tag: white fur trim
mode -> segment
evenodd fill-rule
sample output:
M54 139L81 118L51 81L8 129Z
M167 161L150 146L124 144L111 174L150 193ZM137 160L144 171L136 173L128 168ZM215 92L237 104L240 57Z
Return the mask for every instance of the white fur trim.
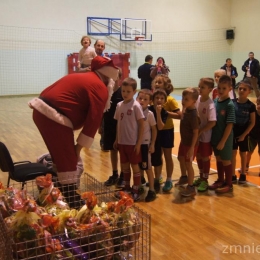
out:
M57 172L58 179L60 184L64 185L65 184L70 184L77 183L78 186L78 182L81 174L80 173L78 169L74 171L62 172Z
M73 127L72 123L69 118L59 113L53 108L46 104L45 102L38 98L35 98L28 102L29 107L35 109L44 115L48 118L60 124L71 128L72 130L73 128Z
M109 79L108 86L107 84L108 93L108 97L104 110L105 113L108 109L109 111L109 109L111 105L111 99L113 92L113 90L115 83L113 79Z
M94 70L109 78L113 78L111 79L116 80L118 79L119 70L113 67L109 66L104 66L100 68L101 69Z
M77 143L82 146L86 148L90 148L90 147L92 144L94 140L94 138L92 138L82 133L80 133L77 139Z

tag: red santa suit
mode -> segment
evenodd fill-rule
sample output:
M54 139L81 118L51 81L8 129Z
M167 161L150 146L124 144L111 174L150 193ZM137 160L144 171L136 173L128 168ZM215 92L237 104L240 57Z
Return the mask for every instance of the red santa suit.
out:
M60 183L65 184L76 183L80 177L77 168L78 159L75 149L74 135L72 131L82 129L77 139L77 143L82 146L89 148L93 142L95 134L99 126L102 119L104 109L108 99L108 92L107 87L95 72L87 72L89 73L70 74L62 78L47 88L40 94L39 98L35 98L29 102L29 106L33 109L33 119L41 134L56 166ZM109 66L113 68L117 73L117 69L113 64L113 62L98 56L92 60L93 70L98 71L102 68L102 70Z

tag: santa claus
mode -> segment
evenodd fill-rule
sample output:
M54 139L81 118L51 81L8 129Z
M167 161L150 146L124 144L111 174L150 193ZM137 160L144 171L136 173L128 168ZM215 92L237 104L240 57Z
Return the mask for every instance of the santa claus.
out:
M101 122L104 110L108 109L110 104L110 98L112 94L114 82L118 77L118 68L114 65L112 60L97 55L92 61L91 66L91 72L70 74L62 78L50 86L43 90L39 97L33 99L29 102L29 106L33 109L33 119L40 132L47 147L51 155L53 162L56 166L59 183L62 185L63 194L67 199L71 207L78 207L78 203L73 203L80 198L75 192L82 172L82 166L80 156L80 152L83 147L89 148L93 142L95 134ZM75 143L73 130L82 129Z

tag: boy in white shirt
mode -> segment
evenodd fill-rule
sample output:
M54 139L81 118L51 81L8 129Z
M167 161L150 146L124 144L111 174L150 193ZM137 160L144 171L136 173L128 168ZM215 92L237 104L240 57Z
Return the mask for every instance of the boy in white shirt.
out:
M151 153L154 153L154 147L157 134L157 130L156 123L153 113L153 112L148 109L149 104L152 102L152 92L148 89L143 89L138 92L137 100L143 108L143 112L145 117L144 122L144 131L142 143L141 147L142 161L139 165L141 170L141 174L143 177L143 171L145 170L147 174L149 182L149 190L145 199L146 202L149 202L155 200L156 196L156 194L154 188L154 177L152 169L151 160Z
M140 171L139 164L142 160L140 151L143 137L144 127L144 117L143 110L140 104L133 98L136 92L137 84L136 80L132 78L126 78L122 83L121 90L124 101L118 103L116 109L114 117L117 121L117 132L116 139L114 144L114 148L119 150L120 156L121 167L124 177L125 186L124 190L130 190L131 168L130 170L130 165L133 171L133 187L132 191L134 202L140 199L140 195L139 189L141 185L141 176Z
M199 187L197 190L202 192L208 190L208 179L210 168L210 157L212 153L212 147L210 142L211 140L212 129L216 123L216 111L213 100L209 96L210 92L214 89L214 82L213 78L201 78L199 84L199 93L200 95L196 103L196 108L197 108L200 120L199 137L199 144L197 153L196 157L198 166L200 173L200 177L194 181L194 185Z

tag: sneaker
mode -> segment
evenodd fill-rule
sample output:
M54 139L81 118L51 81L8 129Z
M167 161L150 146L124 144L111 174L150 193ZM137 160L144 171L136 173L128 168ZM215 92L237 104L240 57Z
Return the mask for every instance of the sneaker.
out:
M141 186L140 188L139 186L138 192L133 192L133 189L132 192L132 197L135 202L140 200L141 196L144 192L144 188Z
M104 182L104 185L107 186L111 186L116 184L118 180L118 176L113 176L113 175L109 177L107 181Z
M232 183L237 183L237 176L236 175L232 175Z
M146 184L146 182L145 177L141 176L141 183L144 187Z
M203 179L199 185L197 190L200 192L202 192L207 191L208 187L209 186L207 181L204 180Z
M195 186L193 186L187 185L186 189L180 192L181 195L186 197L195 196L196 194Z
M150 202L155 200L156 199L156 195L155 191L153 191L149 190L146 197L145 198L145 202Z
M219 181L218 180L216 181L211 185L210 185L207 187L211 190L216 190L218 188L223 187L224 183L225 182Z
M163 184L164 180L163 182L163 178L164 177L160 176L159 181L160 184Z
M156 193L159 193L160 191L160 184L159 180L155 179L154 180L154 188Z
M187 175L183 176L180 177L178 182L174 184L176 185L174 186L177 186L184 185L188 183L188 179Z
M244 174L240 174L240 176L238 182L240 184L245 184L247 182L246 179L246 175Z
M173 188L172 181L166 181L162 189L164 193L165 192L168 192Z
M216 189L215 192L218 193L227 193L228 192L233 191L233 186L225 185L223 185L223 186Z
M199 179L194 180L193 185L194 186L199 186L203 180L201 178L197 178Z
M246 166L245 174L246 173L247 174L249 170L249 166ZM238 169L238 171L241 175L241 169Z
M121 171L120 176L116 185L117 188L124 188L125 184L123 174Z

